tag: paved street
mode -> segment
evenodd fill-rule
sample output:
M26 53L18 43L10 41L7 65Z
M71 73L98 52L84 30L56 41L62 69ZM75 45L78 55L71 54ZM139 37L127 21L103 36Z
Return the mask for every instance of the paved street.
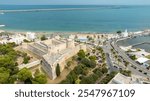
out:
M112 62L108 53L106 53L106 59L109 71L110 72L114 71L118 71L119 69L120 68L116 68L114 67Z
M116 41L118 40L109 40L105 43L107 44L103 46L102 47L106 55L106 60L108 67L109 72L115 71L119 71L120 69L124 69L122 70L126 69L130 70L132 73L133 74L145 77L150 78L150 71L149 71L140 65L138 64L133 60L129 58L125 52L121 49L119 48L121 47L117 46ZM118 63L115 59L111 53L111 49L113 49L114 47L114 49L117 53L117 55L122 57L121 61L118 65ZM123 60L124 60L130 63L131 64L127 66L129 67L125 67L124 64ZM136 69L134 68L133 67L133 66L137 68ZM143 72L138 71L140 70ZM93 47L93 45L90 46ZM122 39L117 39L120 40ZM143 74L146 73L148 74Z
M131 64L137 68L138 69L133 69L132 67L128 67L128 69L132 71L132 73L137 74L135 75L139 75L150 78L150 71L149 71L143 67L138 64L127 56L125 52L116 45L116 42L117 40L114 41L109 43L113 46L112 47L116 50L117 53L118 51L118 55L122 56L124 60L129 62ZM142 70L142 73L138 71L141 70ZM147 75L143 74L146 73L147 73Z

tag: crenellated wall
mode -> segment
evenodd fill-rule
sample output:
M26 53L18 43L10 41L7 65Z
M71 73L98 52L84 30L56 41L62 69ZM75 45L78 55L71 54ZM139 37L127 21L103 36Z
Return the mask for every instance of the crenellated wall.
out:
M55 79L57 77L56 74L56 68L57 64L59 64L61 68L60 69L61 73L64 69L66 64L66 60L72 57L78 53L80 51L78 50L84 49L82 50L86 51L86 45L82 44L83 45L77 45L77 46L73 48L68 50L69 51L65 51L67 52L63 54L52 64L49 64L48 62L44 60L42 61L45 61L43 67L44 68L46 69L43 69L51 72L47 72L49 76L51 79Z

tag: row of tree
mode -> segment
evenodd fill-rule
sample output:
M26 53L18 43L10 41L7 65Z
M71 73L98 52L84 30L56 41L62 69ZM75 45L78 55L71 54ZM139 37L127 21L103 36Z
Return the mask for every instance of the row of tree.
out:
M6 83L14 83L14 82L16 79L16 75L18 72L19 71L17 67L17 63L16 60L18 55L16 51L13 49L14 45L15 44L8 44L6 45L0 45L0 82L1 84Z
M78 61L78 65L72 70L66 78L66 79L61 82L61 83L66 84L76 84L74 83L79 84L94 84L98 79L99 78L103 75L108 72L107 68L106 67L102 68L96 68L96 56L92 56L88 55L83 51L85 50L80 50L77 55L78 57L76 61ZM92 70L94 71L91 71Z
M47 83L47 79L46 75L45 75L39 71L39 69L36 70L33 76L32 75L31 71L29 69L25 68L23 68L23 69L19 71L17 75L18 77L17 78L19 82L22 82L26 84L43 84Z
M17 57L18 57L23 54L19 54L22 52L16 51L13 49L15 45L14 44L13 42L12 44L0 45L0 84L16 83L18 81L24 83L46 83L47 81L47 79L45 75L40 73L41 72L36 72L33 77L32 74L30 70L26 68L24 68L21 70L19 70L17 66L19 64L15 61L17 61ZM28 55L24 54L24 57L27 57L27 56ZM27 62L29 59L27 58Z

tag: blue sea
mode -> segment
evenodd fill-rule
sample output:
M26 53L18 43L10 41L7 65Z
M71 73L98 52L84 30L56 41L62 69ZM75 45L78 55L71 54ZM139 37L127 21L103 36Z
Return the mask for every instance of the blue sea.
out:
M42 9L59 9L57 10L40 11L20 12L5 12L4 14L0 14L0 25L7 25L4 27L0 27L0 31L2 29L7 30L28 31L34 31L55 32L115 32L119 30L123 30L127 29L130 31L136 31L140 30L149 29L150 27L150 6L122 6L116 5L118 6L112 5L61 5L27 5L0 5L0 10L21 10ZM77 9L71 9L73 8L79 8ZM68 10L63 10L64 8Z

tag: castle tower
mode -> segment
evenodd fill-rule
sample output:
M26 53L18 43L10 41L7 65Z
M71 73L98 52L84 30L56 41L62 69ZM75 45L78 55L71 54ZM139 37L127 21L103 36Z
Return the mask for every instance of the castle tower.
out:
M75 46L74 40L70 39L67 39L67 40L66 44L67 48L74 48Z

